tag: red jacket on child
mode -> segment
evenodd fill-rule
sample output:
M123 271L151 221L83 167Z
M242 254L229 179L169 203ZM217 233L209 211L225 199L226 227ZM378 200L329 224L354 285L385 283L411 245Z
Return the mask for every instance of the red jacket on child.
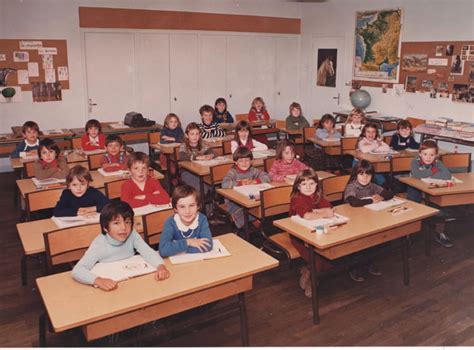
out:
M127 202L133 208L141 207L150 204L166 204L170 203L170 198L167 192L163 188L158 180L147 176L147 178L143 192L132 179L130 179L123 183L121 191L121 200ZM145 195L145 199L135 199L135 197L141 195ZM154 194L157 190L159 193Z

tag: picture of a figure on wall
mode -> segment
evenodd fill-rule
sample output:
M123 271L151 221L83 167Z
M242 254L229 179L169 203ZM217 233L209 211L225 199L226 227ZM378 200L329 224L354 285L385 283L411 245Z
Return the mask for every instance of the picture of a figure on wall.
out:
M32 82L32 88L33 102L62 101L62 91L61 82L57 81L53 83L39 82Z
M317 60L317 68L316 85L319 86L332 87L336 87L337 58L337 49L318 49Z
M415 93L416 91L417 81L417 77L415 76L407 76L406 79L405 88L406 92Z
M464 63L463 59L462 61L460 55L453 55L452 57L451 70L451 74L454 75L463 75Z

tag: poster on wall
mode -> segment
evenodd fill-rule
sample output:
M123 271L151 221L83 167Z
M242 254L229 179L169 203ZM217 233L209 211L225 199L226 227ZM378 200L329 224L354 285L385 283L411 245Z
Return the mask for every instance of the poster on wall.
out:
M62 101L62 92L61 83L57 81L57 82L53 83L39 82L32 82L32 89L33 101L35 102Z
M387 82L391 83L398 82L399 72L399 62L401 43L401 19L402 13L401 9L394 9L390 10L356 12L355 43L354 67L353 72L354 79Z
M317 71L316 84L317 86L332 87L336 87L337 60L337 49L318 49L317 58Z
M412 72L423 72L427 70L428 56L427 54L404 54L402 60L402 69L403 71Z

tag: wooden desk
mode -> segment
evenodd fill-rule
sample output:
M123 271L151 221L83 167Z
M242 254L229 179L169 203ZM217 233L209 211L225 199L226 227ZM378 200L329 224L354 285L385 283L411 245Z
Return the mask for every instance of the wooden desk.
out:
M80 154L76 152L69 152L71 153L67 153L66 160L70 168L71 167L76 165L79 163L84 163L80 165L84 165L86 168L88 167L87 162L87 156ZM24 167L24 163L31 161L36 159L34 159L14 158L10 157L10 163L11 167L15 170L22 170Z
M230 252L232 256L222 258L177 265L172 265L166 258L165 262L171 274L170 278L164 281L155 281L152 273L119 283L118 289L108 292L75 282L67 272L36 279L40 294L55 333L78 327L82 327L86 340L90 341L215 301L232 296L238 295L241 320L241 336L243 345L249 345L247 319L244 293L253 288L253 276L260 272L274 268L278 265L278 261L233 234L219 235L219 239ZM45 345L45 316L40 323L40 345Z
M370 111L365 113L365 120L377 124L382 131L382 133L384 132L396 130L396 125L401 118L397 117L386 116L383 114L376 111ZM336 117L337 122L345 122L347 118L351 111L338 111L333 113Z
M333 156L340 156L341 154L341 141L339 140L330 141L314 137L315 138L307 138L307 140L311 142L320 146L325 154Z
M441 207L450 206L474 204L474 173L470 173L457 173L453 174L454 177L464 182L461 183L456 183L451 187L432 188L427 184L419 179L411 177L402 177L398 180L425 193L425 199L429 202L433 203Z
M341 257L393 240L421 231L421 223L423 219L436 215L439 210L410 201L408 201L402 205L413 210L395 216L390 213L390 209L375 211L363 207L359 208L352 208L348 203L336 207L336 212L349 218L349 222L326 234L317 235L308 228L295 222L290 218L273 221L274 225L305 242L309 252L312 290L313 320L315 324L319 324L319 311L318 290L319 284L317 271L315 267L315 253L332 260ZM409 270L408 263L407 242L404 238L403 253L404 277L405 284L409 285ZM425 235L425 239L429 240L429 235Z
M421 135L420 145L426 138L433 138L441 141L470 146L474 146L474 138L472 133L462 133L458 131L452 130L445 127L435 126L429 126L425 124L421 124L414 128L414 132Z
M246 196L239 192L233 189L225 189L221 188L216 191L225 198L235 203L243 208L244 218L244 227L246 238L249 239L249 214L259 219L263 218L262 217L260 205L260 201L255 199L250 199ZM321 180L335 175L331 173L323 171L317 171L318 178ZM291 184L284 182L278 182L274 181L270 184L276 187L291 186Z

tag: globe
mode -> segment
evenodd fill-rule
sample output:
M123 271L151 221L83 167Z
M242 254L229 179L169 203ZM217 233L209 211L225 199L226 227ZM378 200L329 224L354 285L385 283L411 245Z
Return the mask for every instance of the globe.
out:
M1 91L2 95L6 98L11 98L16 94L16 90L15 89L11 87L6 87L8 88L5 88Z
M356 108L363 109L367 108L370 104L371 102L371 98L369 93L365 90L358 90L354 92L353 92L351 96L350 95L351 104Z

